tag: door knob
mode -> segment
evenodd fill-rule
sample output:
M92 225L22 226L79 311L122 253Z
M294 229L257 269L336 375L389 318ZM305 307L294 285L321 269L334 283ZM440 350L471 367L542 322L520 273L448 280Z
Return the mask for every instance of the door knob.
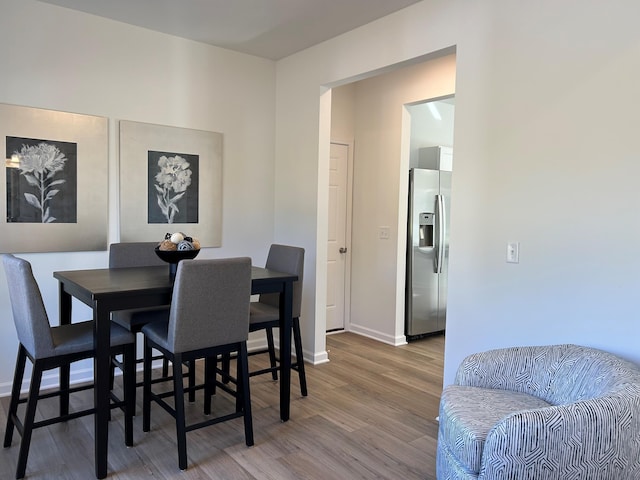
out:
M339 253L345 253L347 252L347 248L346 247L342 247L339 249Z

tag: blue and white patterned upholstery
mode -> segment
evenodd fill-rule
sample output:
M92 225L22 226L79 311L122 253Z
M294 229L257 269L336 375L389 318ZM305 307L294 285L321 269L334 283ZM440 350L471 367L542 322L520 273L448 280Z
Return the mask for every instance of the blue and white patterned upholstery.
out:
M437 462L437 479L442 480L596 480L640 480L640 367L601 350L574 345L545 346L505 348L471 355L464 360L458 369L454 385L447 386L443 392L440 405Z

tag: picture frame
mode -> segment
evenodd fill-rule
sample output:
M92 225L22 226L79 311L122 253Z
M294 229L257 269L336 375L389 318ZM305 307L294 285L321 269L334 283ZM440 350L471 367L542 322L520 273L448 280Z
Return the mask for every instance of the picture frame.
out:
M78 251L103 251L107 249L108 231L108 119L104 117L7 104L0 104L0 135L5 153L5 164L0 175L0 209L3 213L0 241L0 253L24 253Z
M221 247L222 240L222 133L122 120L119 123L120 213L120 242L141 241L162 241L167 233L181 232L199 241L201 247Z

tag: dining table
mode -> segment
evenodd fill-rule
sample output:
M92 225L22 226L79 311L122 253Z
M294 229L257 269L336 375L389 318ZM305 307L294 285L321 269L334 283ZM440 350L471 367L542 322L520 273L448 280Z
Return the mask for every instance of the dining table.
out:
M168 266L114 268L56 271L52 274L59 283L59 316L61 324L69 324L72 320L72 299L75 298L93 310L95 355L94 360L94 384L95 472L96 478L101 479L107 477L108 439L108 427L110 407L110 355L109 351L111 318L112 311L170 305L173 288L173 278L170 274ZM251 280L251 294L279 293L280 322L279 337L281 352L291 352L293 285L298 275L279 272L252 265ZM291 355L283 354L280 358L280 417L282 421L288 421L290 414ZM69 385L69 368L61 368L60 381L62 391ZM68 412L68 397L62 396L60 403L61 414Z

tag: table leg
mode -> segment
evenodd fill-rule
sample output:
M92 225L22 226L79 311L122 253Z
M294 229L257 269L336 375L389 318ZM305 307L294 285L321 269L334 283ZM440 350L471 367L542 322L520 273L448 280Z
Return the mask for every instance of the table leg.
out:
M95 347L94 370L94 403L96 411L94 418L95 442L95 468L96 478L101 479L107 476L108 433L110 382L110 310L96 301L93 308L94 316L94 337Z
M290 391L291 369L291 342L292 320L293 282L285 282L284 289L280 296L280 318L281 324L279 330L280 342L280 416L282 421L288 421L290 416Z

